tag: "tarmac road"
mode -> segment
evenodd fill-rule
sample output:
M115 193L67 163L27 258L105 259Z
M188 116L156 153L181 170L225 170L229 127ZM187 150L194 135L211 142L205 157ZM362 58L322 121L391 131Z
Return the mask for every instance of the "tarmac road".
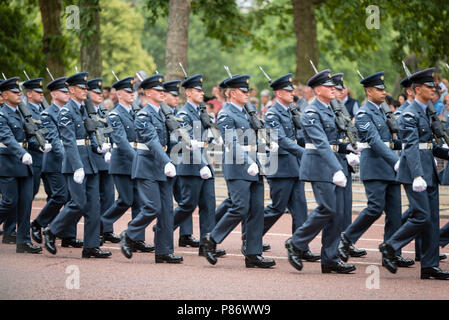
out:
M177 246L178 232L174 233L175 253L184 257L183 265L155 264L154 253L135 253L130 261L120 253L119 244L106 243L103 247L113 252L110 259L81 259L81 249L61 248L58 240L58 253L53 256L44 249L42 255L16 254L14 245L0 244L0 299L42 299L46 300L61 299L75 300L116 299L201 300L284 300L327 299L449 299L448 281L419 280L419 263L410 268L400 268L397 274L391 274L381 266L378 245L382 242L384 222L383 218L379 219L355 246L367 249L368 255L362 258L351 258L348 262L355 263L357 270L351 275L322 274L319 262L305 264L301 272L296 271L288 262L284 243L291 233L291 217L286 213L264 238L264 243L269 243L273 249L263 255L268 258L275 258L277 265L271 269L247 269L244 265L244 258L240 252L241 240L240 227L231 233L219 247L227 250L227 256L220 259L215 266L210 265L204 257L199 257L197 248L181 248ZM126 227L131 215L128 211L116 224L115 233L120 234ZM45 202L33 202L32 218L36 217ZM403 256L414 258L414 242L403 250ZM309 246L315 254L320 252L320 238L316 238ZM197 211L194 215L194 237L199 238ZM147 242L153 243L152 225L146 231ZM78 238L83 239L83 219L78 226ZM439 264L442 269L449 269L448 259ZM448 219L441 219L441 225L447 223ZM441 251L449 255L449 250L445 248Z

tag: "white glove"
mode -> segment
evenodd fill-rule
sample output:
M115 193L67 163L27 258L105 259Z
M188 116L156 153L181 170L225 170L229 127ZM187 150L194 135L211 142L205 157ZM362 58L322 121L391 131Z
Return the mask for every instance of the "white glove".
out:
M98 153L105 153L109 152L109 151L111 147L110 143L103 143L102 146L97 148Z
M25 153L22 158L22 163L26 165L31 165L32 163L32 157L29 153Z
M223 145L224 142L221 136L218 138L218 141L215 139L212 140L212 144L219 146Z
M357 147L355 150L351 144L348 144L347 149L347 151L352 151L350 152L359 153L357 154L361 153L361 152L364 148L362 146L359 142L356 143Z
M199 149L204 146L204 143L200 141L195 140L191 140L191 145L186 149L191 150L193 151Z
M350 166L354 167L360 164L360 160L359 156L353 153L350 153L346 155L346 158Z
M266 147L266 150L270 152L275 153L278 151L279 147L279 145L275 142L271 142L270 144L270 148Z
M333 183L338 186L343 188L346 187L347 182L347 178L346 177L342 170L338 170L333 176Z
M111 157L111 153L109 152L107 152L104 157L105 162L108 164L110 163Z
M76 184L82 184L85 176L84 169L82 168L78 169L74 172L73 178Z
M207 179L212 178L212 174L208 166L203 166L205 167L201 168L200 173L202 179Z
M400 164L400 160L399 160L395 163L394 168L395 172L398 172Z
M166 164L164 168L164 174L168 177L175 177L176 175L176 169L174 165L170 162Z
M420 176L418 177L416 177L413 181L413 186L412 184L413 191L418 192L422 192L426 190L427 186L427 185L424 179Z
M48 143L45 143L44 149L41 148L43 147L39 147L39 150L44 153L47 153L52 150L52 145Z
M249 175L254 176L255 176L259 173L259 169L257 163L254 163L250 165L247 171Z

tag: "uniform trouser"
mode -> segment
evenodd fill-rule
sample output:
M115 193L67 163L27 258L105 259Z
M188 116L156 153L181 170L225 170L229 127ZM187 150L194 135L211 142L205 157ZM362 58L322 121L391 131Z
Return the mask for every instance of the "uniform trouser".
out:
M114 184L112 176L106 171L99 171L98 176L99 174L99 186L100 208L100 213L102 217L106 211L114 204Z
M348 226L344 232L346 236L351 243L356 243L359 239L377 219L381 216L384 210L386 215L385 222L384 241L388 240L399 228L401 225L401 192L400 185L394 182L384 181L363 181L368 202L368 206L360 213L353 223ZM400 255L400 250L396 253Z
M308 244L322 231L321 265L325 265L340 261L337 252L340 236L341 224L344 208L344 188L337 187L335 184L327 182L311 182L312 187L315 199L318 205L309 215L307 219L301 227L297 228L292 237L292 242L294 246L303 251L308 250Z
M231 209L232 203L230 196L228 193L228 198L225 199L218 207L215 212L215 223L218 223L220 220L225 214L230 207Z
M5 218L4 234L9 235L13 232L17 222L17 235L16 242L17 244L31 242L30 235L30 219L32 204L33 180L31 175L26 177L0 177L0 192L2 195L2 199L0 202L0 217Z
M59 173L42 173L42 178L47 195L47 203L41 211L38 216L34 221L38 223L40 226L45 227L56 217L60 210L68 200L68 194L66 180L63 174Z
M305 194L304 183L297 178L266 178L270 187L270 196L273 202L264 209L264 227L263 234L265 235L268 231L285 212L285 209L288 208L292 217L292 234L300 226L304 223L307 218L307 206Z
M343 215L341 223L341 231L345 230L352 222L352 176L348 169L347 181L346 187L344 189L344 206Z
M421 252L421 234L420 234L414 239L415 245L415 256L419 258L420 258ZM403 213L401 220L401 224L404 224L410 216L411 212L410 208L406 208L408 209Z
M216 243L221 243L236 226L241 222L246 222L246 230L241 233L245 233L246 245L246 254L262 254L263 219L264 199L264 189L263 178L261 175L258 181L232 180L227 180L228 189L231 199L232 204L223 217L216 225L210 234Z
M189 215L180 225L180 230L179 234L180 236L187 235L192 235L193 233L193 222L192 215ZM180 185L178 181L178 175L171 179L173 179L173 195L176 202L178 204L181 200L181 189Z
M439 245L442 247L445 247L449 242L449 221L447 224L440 229L440 241Z
M146 179L136 179L137 189L142 203L140 211L136 217L131 220L126 231L127 236L134 241L139 240L140 235L145 232L145 228L156 218L154 242L155 246L155 254L168 254L173 253L173 195L172 182L169 178L167 181L157 181Z
M100 216L99 207L98 174L87 174L84 179L82 184L78 184L74 182L72 174L65 174L66 182L71 198L66 204L62 211L59 213L50 225L50 231L58 237L64 237L64 233L83 217L84 217L84 231L83 248L95 248L100 246Z
M392 235L388 241L395 251L399 250L413 240L420 234L422 239L421 248L421 268L430 267L437 267L439 264L439 197L438 186L434 187L427 186L427 190L420 192L414 192L411 184L405 184L404 187L410 204L409 208L411 212L406 222Z
M33 200L34 198L38 192L40 187L40 183L41 177L42 166L32 166L33 174Z
M139 213L141 205L141 201L137 187L136 181L131 179L131 175L112 175L115 186L119 195L118 199L114 202L110 208L102 215L101 220L103 227L103 232L113 232L113 224L131 207L132 216L133 220ZM145 231L144 229L136 240L144 241L145 237Z
M191 176L179 176L178 180L181 190L181 198L177 208L175 209L174 220L174 228L177 228L187 217L191 217L194 210L198 206L199 210L200 242L202 245L202 237L207 233L211 232L215 224L215 199L214 178L206 179L202 179L201 177Z

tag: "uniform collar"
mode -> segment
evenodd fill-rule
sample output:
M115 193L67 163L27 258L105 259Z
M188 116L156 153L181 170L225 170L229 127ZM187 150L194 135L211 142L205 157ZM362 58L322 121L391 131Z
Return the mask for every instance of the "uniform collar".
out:
M79 108L77 109L81 109L81 103L78 102L71 98L71 101Z
M380 110L380 106L376 104L368 99L367 98L367 103L368 103L373 106L374 106L379 110Z
M316 100L319 104L327 109L330 109L329 105L326 104L317 98L315 98L315 102Z
M243 107L241 107L231 102L230 101L230 105L237 109L238 111L243 112Z
M159 114L160 106L158 107L153 105L149 103L147 104L158 114Z
M200 108L192 103L193 102L187 101L188 104L193 107L193 108L197 113L199 109Z
M129 113L131 112L131 107L127 107L119 103L118 105L120 106Z
M281 106L283 110L287 112L288 111L288 107L287 107L281 103L280 104L279 100L276 100L276 103L280 106Z
M37 111L39 111L40 107L37 105L31 102L27 102Z
M5 103L4 102L4 106L8 107L12 112L16 112L17 108L18 107L15 108Z
M426 113L427 105L424 104L415 98L415 100L414 100L420 107L424 113L424 114Z

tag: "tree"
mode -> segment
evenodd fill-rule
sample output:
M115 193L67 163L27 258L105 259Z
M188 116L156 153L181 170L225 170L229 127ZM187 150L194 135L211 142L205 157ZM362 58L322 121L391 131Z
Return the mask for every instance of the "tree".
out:
M182 79L184 76L178 64L182 63L185 69L187 66L187 57L188 35L188 30L190 10L190 0L170 0L169 5L168 26L167 33L165 62L166 70L165 78L168 80L178 79Z
M43 47L42 51L45 57L46 65L51 71L54 77L59 77L65 75L65 68L64 53L67 45L66 40L62 34L61 23L61 7L62 5L61 0L39 0L39 6L40 8L43 26L43 38L42 36ZM50 80L48 75L45 75L46 81Z
M80 38L81 46L80 50L81 64L81 70L88 71L91 77L102 77L102 66L101 43L100 16L100 0L79 0L80 14Z

